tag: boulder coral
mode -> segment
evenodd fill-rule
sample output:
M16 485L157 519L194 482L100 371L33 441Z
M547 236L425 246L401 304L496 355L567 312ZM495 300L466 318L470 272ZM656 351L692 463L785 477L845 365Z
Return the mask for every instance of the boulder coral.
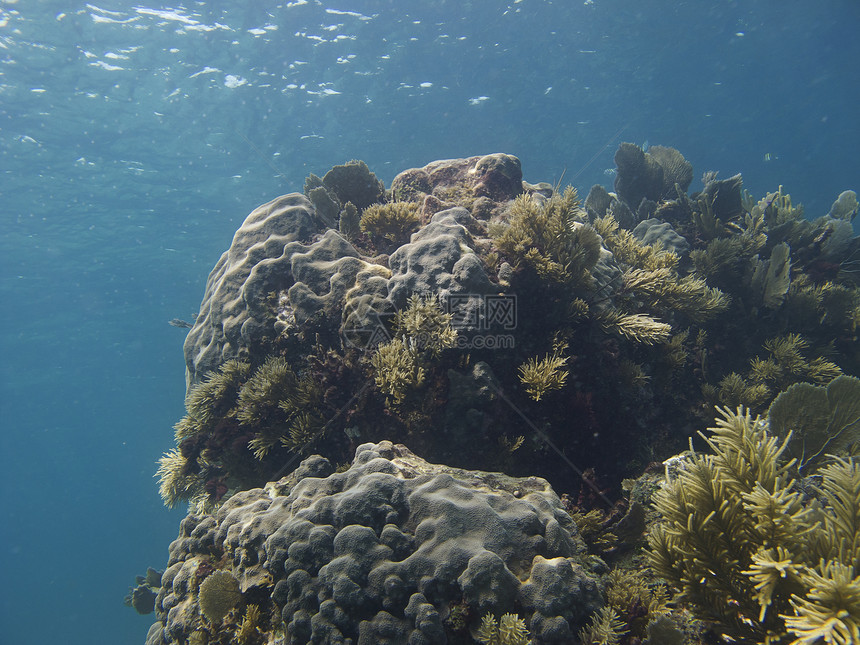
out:
M481 639L483 618L490 613L520 613L535 643L569 643L590 614L603 604L599 582L585 558L585 547L571 518L545 480L463 470L427 463L400 445L385 443L360 445L350 468L337 474L322 457L310 457L288 478L234 495L213 514L189 515L170 551L170 558L156 604L157 622L146 645L183 644L196 629L215 634L216 627L200 621L201 612L221 630L239 630L238 620L228 624L227 613L241 603L259 604L267 633L281 633L285 643L444 643L470 632ZM452 611L463 604L470 609L453 625ZM223 566L197 583L200 571ZM503 617L502 624L507 631L511 621Z

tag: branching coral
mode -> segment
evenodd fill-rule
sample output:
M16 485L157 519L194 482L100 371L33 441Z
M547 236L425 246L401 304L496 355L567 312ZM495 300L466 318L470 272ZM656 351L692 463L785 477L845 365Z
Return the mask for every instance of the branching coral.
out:
M662 269L676 269L679 259L676 254L663 248L658 244L645 244L633 236L632 232L621 227L615 217L610 214L596 219L593 223L595 230L599 233L608 249L612 252L615 259L624 265L648 271L656 271Z
M682 597L719 625L719 630L737 640L759 643L787 642L793 634L795 643L816 643L821 638L834 643L856 642L860 613L860 577L855 576L860 555L860 466L842 459L819 471L822 482L817 492L824 504L809 504L789 472L795 462L782 459L788 443L768 434L766 422L739 408L736 414L723 408L710 437L705 438L713 454L696 454L686 459L676 478L666 482L654 499L663 521L653 527L649 539L651 564L659 575L681 590Z
M549 391L560 389L564 386L569 372L565 369L568 358L561 355L566 348L563 344L555 347L552 354L548 354L542 359L532 358L518 368L520 381L524 384L529 395L534 401L539 401Z
M776 393L798 382L811 382L817 384L826 384L843 373L837 365L821 356L808 358L809 342L798 334L787 335L770 339L763 344L770 356L765 358L755 357L750 361L750 369L748 375L744 377L736 373L730 373L720 381L719 400L726 405L745 405L752 408L759 408L768 404Z
M261 618L261 613L258 605L249 605L246 610L243 618L236 632L236 641L238 645L250 645L253 641L254 637L259 633L259 626Z
M731 299L720 290L709 286L704 279L694 274L680 275L678 268L679 256L663 249L660 243L644 244L629 231L620 227L616 219L609 214L595 220L593 225L624 270L621 282L612 297L614 306L604 306L595 317L605 332L616 334L641 345L655 345L667 343L672 335L672 325L660 319L674 320L679 312L693 322L706 322L727 309Z
M423 299L414 293L410 298L406 307L398 311L395 316L396 336L404 340L417 345L419 349L428 353L433 357L437 357L443 349L452 347L456 344L457 332L451 327L452 315L443 311L439 299L431 295Z
M666 585L661 583L649 583L644 572L627 569L616 568L610 572L606 579L606 605L593 615L588 625L579 632L582 644L599 643L618 643L622 636L627 635L626 641L637 642L645 637L648 623L670 611L667 606L668 598Z
M603 312L598 316L598 320L603 328L609 332L614 332L632 341L646 345L652 345L667 342L671 335L671 325L665 323L645 314L625 314L617 310L608 310Z
M728 309L729 298L719 290L709 287L704 279L690 275L679 278L671 268L661 268L656 270L630 269L624 274L622 291L634 291L647 302L650 307L666 310L674 310L682 312L694 321L703 322Z
M416 347L400 338L395 338L390 341L379 346L376 352L371 358L371 364L376 372L374 378L377 386L389 399L394 405L400 405L411 390L422 385L424 381L425 371L421 363Z
M322 394L318 386L308 374L299 378L286 360L280 357L270 357L254 371L248 363L230 360L191 389L186 399L187 414L175 426L178 447L160 458L157 474L162 498L169 507L181 500L194 500L198 506L206 506L221 499L231 485L241 486L245 477L255 477L256 461L265 459L275 446L283 446L294 452L302 451L323 431L324 425L320 409ZM226 483L229 478L239 478L232 484Z
M792 279L783 307L786 318L792 320L796 329L803 329L806 333L819 332L824 328L841 335L854 335L857 329L857 322L860 318L860 288L836 283L830 280L820 283L814 283L806 274L799 274Z
M308 376L299 379L286 361L279 357L272 357L263 364L240 390L236 414L240 423L257 428L257 435L248 443L258 460L266 457L274 446L281 444L293 450L300 450L322 430L323 422L316 409L320 403L321 393L318 387Z
M487 645L529 645L529 633L524 621L514 614L505 613L497 623L495 618L490 614L484 616L476 637L478 641Z
M352 239L356 237L360 231L360 216L356 207L349 201L340 213L338 223L338 229L341 234L348 239Z
M178 501L191 498L201 491L203 483L200 477L189 471L189 462L178 449L172 449L157 460L159 465L155 476L159 479L159 493L166 506L173 508Z
M507 226L491 227L490 232L497 248L515 265L528 267L543 279L558 283L572 283L587 286L590 282L590 270L598 261L601 246L600 239L592 227L584 223L585 217L576 190L569 185L562 194L554 193L549 199L542 202L535 196L527 194L520 195L513 201Z
M751 214L755 217L761 216L769 227L775 227L780 225L799 221L803 219L803 205L793 206L791 198L789 194L784 192L783 186L781 184L776 192L769 193L756 204L751 210Z
M174 426L177 443L192 436L209 434L214 431L215 424L232 408L242 383L247 379L250 371L250 364L233 359L226 361L215 371L207 375L201 383L191 388L186 398L186 415Z
M582 645L618 645L623 637L627 632L624 621L619 618L617 613L611 606L605 606L594 614L588 624L579 631L579 640Z
M692 213L693 222L704 238L710 240L722 236L726 231L725 224L716 214L714 208L714 199L705 195L699 197L696 201Z
M414 293L410 298L407 307L397 312L395 316L395 331L393 339L380 345L370 359L376 385L386 395L388 402L396 406L401 404L409 392L423 384L425 376L425 367L429 361L438 357L442 350L456 345L457 333L451 326L451 315L443 312L436 296L421 297Z

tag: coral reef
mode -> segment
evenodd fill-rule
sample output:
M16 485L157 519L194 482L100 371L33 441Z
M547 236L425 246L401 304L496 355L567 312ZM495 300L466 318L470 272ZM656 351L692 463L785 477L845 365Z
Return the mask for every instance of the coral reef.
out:
M285 195L252 211L211 273L199 311L185 341L187 414L175 427L176 446L159 460L159 489L167 505L188 501L192 509L165 577L151 642L306 642L348 632L353 642L391 642L409 633L414 642L474 642L482 616L522 615L535 642L618 641L623 644L701 639L701 616L721 625L756 619L774 570L785 573L794 590L777 583L762 629L813 641L832 594L851 582L846 568L823 568L782 544L740 549L744 565L723 562L740 585L731 591L734 618L714 614L705 597L664 614L659 583L635 575L647 495L614 509L623 480L682 450L716 403L770 413L771 439L779 445L779 504L802 491L825 525L843 478L823 465L831 451L856 451L854 375L860 372L860 238L853 233L857 194L844 191L825 216L811 219L782 186L758 199L744 191L742 177L703 173L701 189L690 192L694 170L677 149L620 144L614 193L596 185L582 202L575 188L525 182L518 158L501 153L435 162L398 173L388 191L363 162L353 161L306 180L303 194ZM511 553L480 554L440 591L393 574L390 583L363 577L400 548L401 535L426 537L394 518L398 531L360 530L320 514L318 525L337 526L339 558L328 545L334 529L312 529L281 508L296 482L270 485L270 493L248 492L289 472L310 451L320 454L296 470L330 483L328 463L365 482L349 464L358 447L387 441L408 445L426 460L451 466L546 478L556 490L579 495L574 513L593 552L575 568L567 555L541 551L513 564ZM217 622L200 613L199 589L214 569L231 571L243 597ZM466 523L455 512L432 523L441 560L458 550ZM270 543L283 520L295 528L277 546L301 558L319 548L327 559L305 569L268 568L272 559L289 560ZM435 492L429 505L471 503L455 485ZM731 498L729 509L765 503L755 486ZM490 578L502 585L490 594L482 585ZM136 604L147 607L147 590L140 590ZM567 606L571 589L584 603ZM416 564L407 574L430 575Z
M534 643L569 643L588 616L602 604L596 577L583 566L584 546L573 523L546 481L534 477L523 479L429 464L401 446L385 443L360 445L350 468L337 474L322 457L310 457L289 478L235 495L212 515L188 515L170 551L170 560L156 604L158 627L151 630L147 645L185 642L195 630L237 634L243 625L230 610L245 604L258 606L257 629L286 634L284 642L445 643L452 607L464 601L470 610L461 619L479 640L488 630L480 620L489 613L524 615L502 617L490 642L523 643L527 626ZM202 611L209 622L200 621Z
M645 423L667 432L698 422L710 403L747 404L763 410L779 390L796 381L823 384L842 372L855 373L860 362L856 340L860 299L852 257L860 251L860 242L850 234L851 194L844 194L832 214L811 223L782 187L757 201L743 191L740 176L722 180L706 172L703 191L687 196L693 169L677 150L655 146L646 152L628 143L619 146L615 195L595 186L582 206L575 189L523 182L519 159L503 154L442 161L399 173L387 194L365 164L352 162L306 182L306 197L291 194L253 212L210 277L200 314L186 341L189 390L231 358L258 367L271 355L283 356L298 369L308 371L308 357L317 352L342 365L325 390L334 410L352 400L334 431L373 440L385 439L370 421L388 401L403 439L435 459L451 459L443 445L463 445L466 424L450 422L448 441L434 444L423 431L453 418L443 401L450 377L474 359L490 366L502 391L520 391L521 376L536 379L547 347L558 341L568 343L564 367L543 371L566 384L558 409L540 412L553 440L612 456L601 429L611 426L617 439L634 445L630 463L609 466L622 471L644 465L652 448L638 428ZM393 331L396 312L406 310L412 295L440 297L463 351L425 362ZM809 369L795 374L759 355L763 346L800 335ZM480 412L479 441L493 444L521 432L496 412ZM518 454L518 466L554 470L537 444L524 443ZM349 386L368 371L376 383L370 397ZM338 440L326 455L343 462L355 443ZM549 390L527 387L524 394L533 402ZM296 428L294 447L313 434ZM176 455L163 466L181 470L185 465ZM367 352L362 359L349 358L350 347ZM679 448L685 437L678 432L669 437ZM570 418L581 430L567 430Z

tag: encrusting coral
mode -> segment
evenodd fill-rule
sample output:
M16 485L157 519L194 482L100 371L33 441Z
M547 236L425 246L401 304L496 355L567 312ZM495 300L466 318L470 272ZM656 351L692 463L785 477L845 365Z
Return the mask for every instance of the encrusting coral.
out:
M816 499L809 500L799 483L790 474L795 461L783 459L789 439L781 441L767 431L767 422L740 407L736 413L724 408L707 438L712 454L694 453L681 462L675 478L666 481L655 497L655 505L662 518L649 533L650 561L656 572L681 591L681 599L694 605L698 611L718 624L720 632L742 642L810 644L821 641L846 645L860 640L860 467L855 461L840 459L817 471L821 483L814 487Z

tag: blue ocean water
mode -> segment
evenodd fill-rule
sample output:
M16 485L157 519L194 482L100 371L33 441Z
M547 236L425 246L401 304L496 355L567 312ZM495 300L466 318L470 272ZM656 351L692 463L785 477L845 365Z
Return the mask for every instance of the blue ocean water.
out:
M162 567L183 511L163 508L153 477L159 455L172 446L172 426L184 412L183 331L167 325L169 318L191 318L199 304L207 275L245 215L258 204L302 187L305 176L358 157L388 184L398 171L439 159L503 151L520 157L527 181L568 181L585 193L594 182L611 187L614 150L620 141L676 146L700 173L716 169L723 178L742 171L746 187L758 197L782 184L812 217L822 215L843 189L860 189L860 38L860 4L853 0L807 3L770 0L671 2L667 0L359 0L153 3L4 0L0 2L0 345L0 473L4 505L0 525L0 644L142 643L151 620L123 606L123 595L147 566Z

